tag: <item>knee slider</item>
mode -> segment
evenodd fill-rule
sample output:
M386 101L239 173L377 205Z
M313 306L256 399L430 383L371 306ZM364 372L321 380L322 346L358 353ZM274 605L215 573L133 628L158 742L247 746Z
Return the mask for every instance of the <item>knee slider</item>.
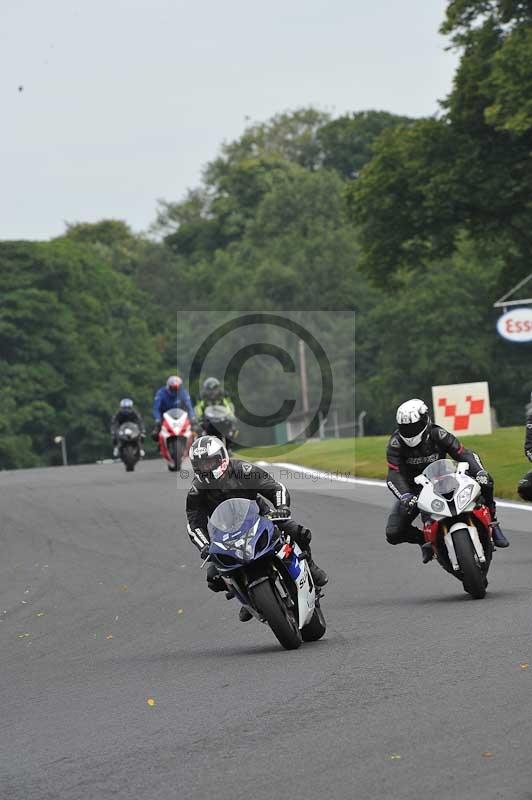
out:
M387 529L385 535L386 535L386 539L389 544L395 545L400 544L402 540L399 531L395 530Z
M401 532L403 527L401 524L401 515L397 513L391 513L386 524L386 541L390 544L400 544L402 540Z
M532 472L528 472L524 477L524 478L520 480L517 489L518 494L521 498L529 502L532 502Z

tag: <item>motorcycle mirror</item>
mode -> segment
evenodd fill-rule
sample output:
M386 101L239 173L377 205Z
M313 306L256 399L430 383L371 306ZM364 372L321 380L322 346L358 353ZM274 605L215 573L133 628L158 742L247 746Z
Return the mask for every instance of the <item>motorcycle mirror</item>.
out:
M424 475L419 475L414 478L414 482L419 485L424 485L427 479L426 478Z
M469 468L469 464L465 462L461 462L458 464L458 468L457 470L459 474L463 474L467 472Z

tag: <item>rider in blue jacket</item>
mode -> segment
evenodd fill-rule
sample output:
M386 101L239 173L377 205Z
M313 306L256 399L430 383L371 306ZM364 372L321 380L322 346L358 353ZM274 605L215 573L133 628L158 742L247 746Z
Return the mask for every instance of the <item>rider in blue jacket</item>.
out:
M157 441L162 422L162 417L165 412L173 408L180 408L187 411L191 421L194 425L196 421L195 413L189 393L184 387L182 379L179 376L173 375L168 378L165 386L158 389L154 397L152 409L155 425L152 435L155 441Z

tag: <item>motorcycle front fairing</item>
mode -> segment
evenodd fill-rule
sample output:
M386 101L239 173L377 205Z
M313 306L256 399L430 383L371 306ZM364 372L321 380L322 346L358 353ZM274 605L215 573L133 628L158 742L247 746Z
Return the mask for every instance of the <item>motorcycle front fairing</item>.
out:
M192 429L188 414L185 410L178 408L174 408L164 412L161 428L159 434L159 446L160 452L164 460L172 465L173 459L168 447L168 440L172 438L182 438L189 445L192 438Z
M471 516L479 519L481 526L485 526L484 518L480 519L476 509L477 501L481 491L480 486L471 476L467 475L468 464L464 462L457 465L448 459L440 459L427 467L422 474L415 478L415 482L423 487L418 498L418 507L425 520L425 533L427 540L431 542L436 552L438 537L443 530L443 537L450 563L454 572L459 570L452 534L459 530L467 529L480 563L486 565L487 559L477 528Z
M209 549L211 560L240 601L260 620L260 616L250 603L249 588L263 580L273 580L282 598L290 605L295 605L298 613L298 623L300 628L310 620L314 611L316 597L314 585L305 559L300 559L301 551L295 542L285 542L278 529L269 518L260 516L258 505L255 501L242 498L232 498L219 505L215 510L208 524L210 543Z
M230 409L222 405L209 405L204 409L202 422L205 427L214 429L220 437L227 437L234 432L236 420Z
M121 442L126 442L137 441L140 436L140 428L136 423L132 422L126 422L119 426L118 437Z

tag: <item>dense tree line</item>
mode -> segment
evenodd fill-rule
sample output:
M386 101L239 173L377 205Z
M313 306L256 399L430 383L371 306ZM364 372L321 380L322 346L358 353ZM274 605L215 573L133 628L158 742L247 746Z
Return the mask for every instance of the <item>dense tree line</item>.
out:
M431 384L488 379L501 424L518 423L530 388L530 345L515 346L496 337L492 301L529 272L532 236L532 5L518 0L452 0L442 28L462 54L452 90L435 118L415 120L373 110L335 118L309 107L250 126L237 141L223 145L217 158L206 166L201 184L180 201L162 202L150 234L138 235L118 220L68 225L64 235L47 243L0 242L0 468L56 463L60 457L52 436L67 433L71 461L93 460L108 453L108 417L120 396L131 395L146 414L153 391L177 363L184 372L213 312L267 310L325 310L333 321L322 333L329 343L341 339L341 311L356 312L356 390L358 410L367 409L369 432L384 432L391 425L394 406L408 394L429 397ZM268 379L254 384L257 397L275 394L278 375L264 367ZM347 368L341 392L348 399L350 374ZM176 347L176 311L179 334Z

